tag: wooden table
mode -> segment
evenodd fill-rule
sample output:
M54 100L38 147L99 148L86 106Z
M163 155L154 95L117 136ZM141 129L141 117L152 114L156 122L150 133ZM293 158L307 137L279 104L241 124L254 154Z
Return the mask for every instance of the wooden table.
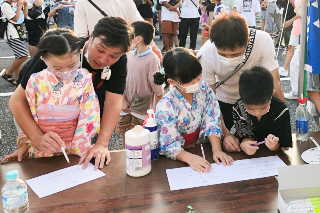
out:
M238 213L249 212L277 212L277 197L278 183L274 176L272 177L236 182L175 191L170 191L165 169L187 166L187 164L181 162L168 159L162 156L158 159L152 162L152 169L151 173L144 177L134 178L127 175L125 167L125 151L111 152L112 161L111 165L102 169L106 176L41 199L29 188L28 189L30 204L29 212L132 212L189 212L188 206L192 206L195 212L234 212ZM27 159L19 163L15 161L4 164L0 166L0 186L4 186L6 172L14 169L18 170L21 178L25 180L45 174L73 165L77 164L79 158L75 156L69 156L71 163L68 164L63 156L58 157L35 159ZM271 155L277 155L288 165L295 165L304 164L300 156L302 152L315 146L310 140L302 144L294 142L294 148L287 151L270 152L262 146L252 158L270 156ZM230 155L236 160L251 158L242 153L231 153ZM204 147L206 157L212 164L210 145L206 144ZM200 147L198 146L186 150L201 155ZM320 133L309 133L315 140L320 142ZM0 207L0 212L4 210Z

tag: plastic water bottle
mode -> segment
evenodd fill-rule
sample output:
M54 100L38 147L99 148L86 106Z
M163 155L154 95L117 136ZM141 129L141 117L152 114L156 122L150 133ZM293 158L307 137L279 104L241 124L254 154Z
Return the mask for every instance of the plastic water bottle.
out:
M19 174L17 170L12 170L6 173L6 177L7 181L3 187L1 192L2 196L2 200L5 213L24 213L28 212L29 202L28 198L27 185L24 181L19 178Z
M299 101L299 105L297 109L296 110L296 139L299 141L307 141L308 139L308 113L306 107L306 102L307 98L305 98L301 95L302 96L298 99Z

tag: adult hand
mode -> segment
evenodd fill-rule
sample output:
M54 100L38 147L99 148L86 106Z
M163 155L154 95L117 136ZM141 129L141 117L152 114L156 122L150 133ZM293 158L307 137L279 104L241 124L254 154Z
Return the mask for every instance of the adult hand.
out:
M204 28L204 29L209 31L209 25L205 24L207 23L202 23L202 28Z
M207 172L211 169L211 165L210 164L207 160L203 159L204 158L197 155L193 154L188 158L188 159L187 163L189 164L191 168L198 172L202 173L203 172Z
M25 0L23 2L24 7L27 7L28 3L28 2L29 1Z
M50 131L50 132L36 138L35 140L31 141L32 145L37 149L40 151L46 152L46 153L50 154L59 152L63 151L61 149L62 146L65 147L65 144L61 139L58 134L55 133Z
M229 134L231 135L226 135L226 136L223 141L223 148L228 152L240 152L241 150L239 146L239 139L235 137L236 136Z
M106 165L109 165L111 160L110 153L108 149L108 148L109 147L102 144L95 144L93 147L80 158L78 165L80 165L83 163L84 163L82 168L85 169L86 169L88 164L93 157L95 157L95 170L98 170L98 168L102 169L104 167L104 163L106 160ZM100 167L99 165L100 163Z
M123 98L122 107L122 111L126 113L130 113L132 111L129 110L130 104L124 99L126 98Z
M232 165L233 160L234 162L233 158L224 152L222 151L215 151L217 152L213 152L213 159L215 162L215 163L219 165L220 164L219 159L221 160L224 166L228 165L228 166Z
M247 141L243 141L240 145L241 149L248 155L252 155L256 153L255 152L260 148L257 146L252 146L252 145L257 143L256 141L248 140Z
M273 136L275 135L270 134L266 137L268 138L265 138L266 144L266 146L270 149L274 148L278 143L279 139L280 138Z

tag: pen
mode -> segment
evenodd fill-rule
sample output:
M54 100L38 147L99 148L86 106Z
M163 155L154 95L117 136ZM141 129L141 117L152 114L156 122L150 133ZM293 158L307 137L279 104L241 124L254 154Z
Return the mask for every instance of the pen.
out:
M266 143L266 141L263 141L259 142L255 144L251 145L253 146L256 146ZM275 137L271 138L274 139L274 138Z
M67 162L70 163L69 159L65 151L65 148L63 147L61 147L63 153L65 157Z
M201 143L201 147L203 159L205 159L205 156L202 144Z
M205 153L204 155L203 145L201 143L201 147L203 159L205 159ZM208 171L207 167L206 170L207 171Z

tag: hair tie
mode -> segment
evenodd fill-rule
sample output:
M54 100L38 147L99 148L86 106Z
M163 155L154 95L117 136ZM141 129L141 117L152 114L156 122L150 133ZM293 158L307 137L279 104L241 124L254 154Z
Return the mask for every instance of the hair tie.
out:
M165 72L164 66L159 72L160 72L160 75L161 73L164 77L166 75Z

